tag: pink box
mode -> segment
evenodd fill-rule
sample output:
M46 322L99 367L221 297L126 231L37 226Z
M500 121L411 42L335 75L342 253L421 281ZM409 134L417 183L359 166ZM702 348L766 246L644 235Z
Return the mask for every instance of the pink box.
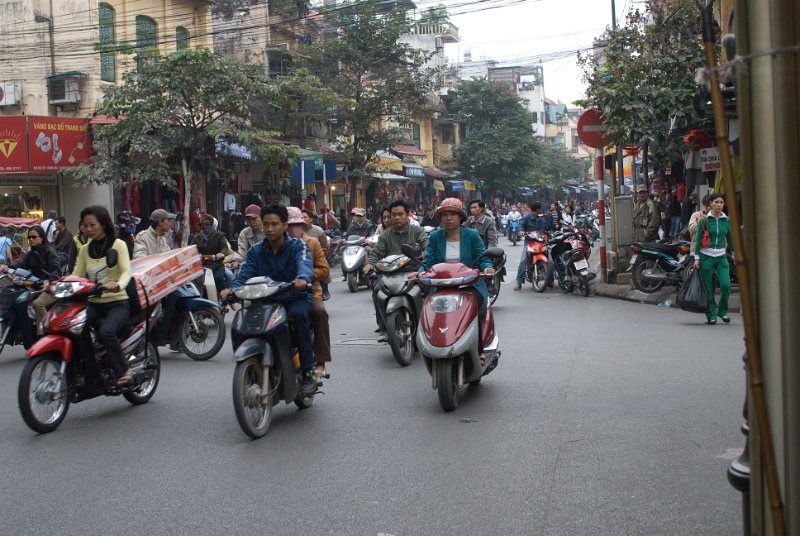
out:
M151 255L131 260L131 268L132 276L136 279L139 298L142 307L146 307L148 300L150 304L160 300L181 286L196 279L202 275L203 270L202 261L196 246L192 245L187 247L173 250L163 253ZM147 296L145 300L145 291Z

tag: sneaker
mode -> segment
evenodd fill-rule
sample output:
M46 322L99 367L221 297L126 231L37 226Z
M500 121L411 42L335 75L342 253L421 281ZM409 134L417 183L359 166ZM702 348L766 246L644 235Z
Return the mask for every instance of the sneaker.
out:
M720 318L725 324L730 323L730 317L728 316L721 316Z
M313 372L313 370L309 370L304 373L302 382L299 391L301 395L309 395L314 394L317 390L317 379Z
M388 342L388 334L385 332L387 331L381 331L377 339L377 342Z
M178 343L172 343L169 345L169 349L174 352L181 352L181 350L177 344Z
M523 284L517 281L514 285L513 288L514 291L520 291Z

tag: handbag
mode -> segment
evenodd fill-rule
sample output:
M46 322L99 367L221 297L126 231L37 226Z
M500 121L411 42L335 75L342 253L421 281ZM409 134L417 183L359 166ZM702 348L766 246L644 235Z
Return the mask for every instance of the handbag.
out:
M704 230L701 239L701 249L710 248L711 244L711 241L707 223L707 217L703 218Z
M681 309L688 312L703 313L707 312L708 308L707 294L701 278L699 270L689 267L690 273L687 281L681 288L676 297L676 301Z

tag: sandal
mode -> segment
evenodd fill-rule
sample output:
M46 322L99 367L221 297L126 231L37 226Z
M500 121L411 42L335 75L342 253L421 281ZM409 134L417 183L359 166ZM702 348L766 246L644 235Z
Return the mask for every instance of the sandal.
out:
M320 379L324 378L326 379L330 378L330 374L329 373L328 374L324 365L317 365L315 369L315 375Z
M479 358L480 364L481 366L485 365L485 361L486 357L485 354L481 353L480 355L479 353Z
M117 383L118 386L124 385L130 382L132 378L132 370L128 369L122 376L118 378Z

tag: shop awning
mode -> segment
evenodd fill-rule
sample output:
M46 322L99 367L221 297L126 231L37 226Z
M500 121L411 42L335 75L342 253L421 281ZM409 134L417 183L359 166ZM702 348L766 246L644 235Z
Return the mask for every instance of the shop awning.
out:
M450 174L439 170L435 168L425 168L425 174L429 177L437 179L444 179L450 177Z
M376 166L380 172L403 171L403 166L400 158L386 151L376 151Z
M404 166L406 176L411 177L416 177L420 178L425 176L425 168L419 164L403 163L403 168Z
M413 145L396 145L392 146L391 150L399 154L413 156L424 156L427 154L417 147Z
M216 154L219 156L227 156L247 160L254 160L251 151L246 147L237 143L233 143L222 140L218 140L216 143Z
M387 180L392 181L401 180L406 181L404 180L409 180L409 177L404 176L391 173L383 172L374 172L371 177L381 180Z

